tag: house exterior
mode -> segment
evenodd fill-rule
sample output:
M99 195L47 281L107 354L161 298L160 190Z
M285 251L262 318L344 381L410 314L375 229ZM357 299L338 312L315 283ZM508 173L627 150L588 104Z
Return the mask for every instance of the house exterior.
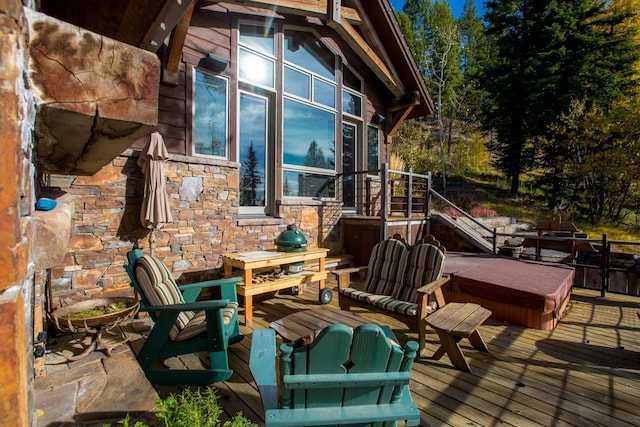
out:
M329 248L332 254L341 254L344 240L340 219L345 212L356 214L364 196L361 171L376 170L389 159L394 132L405 119L431 114L433 106L421 76L403 38L388 0L274 1L206 1L188 2L120 1L101 6L81 1L41 1L37 12L18 1L0 1L0 18L6 20L16 47L2 56L11 58L16 67L4 64L5 78L14 85L1 102L17 114L2 117L11 133L3 132L3 144L10 153L2 172L4 204L10 215L1 223L6 243L1 259L8 272L0 289L0 338L10 343L0 361L3 373L15 365L14 374L0 381L0 389L17 400L10 407L21 408L15 426L33 417L29 402L30 384L41 362L30 357L34 334L45 329L46 317L58 307L94 297L132 294L123 267L126 252L137 246L161 258L180 281L218 274L223 252L275 248L274 239L291 223L306 235L309 245ZM161 134L170 155L165 167L173 221L152 233L139 222L145 177L137 163L139 152L155 129ZM59 207L45 214L34 209L36 199L45 196L55 199ZM95 87L93 102L78 98L79 93ZM72 76L58 74L61 62ZM30 84L21 84L21 75L27 75ZM6 187L20 189L7 195Z

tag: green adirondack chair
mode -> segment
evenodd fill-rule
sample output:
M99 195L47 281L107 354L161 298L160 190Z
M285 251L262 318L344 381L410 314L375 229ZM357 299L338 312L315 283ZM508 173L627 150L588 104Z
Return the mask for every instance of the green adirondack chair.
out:
M146 311L155 322L137 358L138 362L151 383L166 385L204 385L226 380L234 373L229 366L227 352L228 345L241 341L243 337L239 330L236 284L242 278L234 278L215 280L185 285L178 287L164 263L153 256L145 255L140 250L136 249L127 253L128 264L124 266L131 280L131 284L140 296L140 311ZM168 369L162 366L161 361L168 358L196 352L208 352L209 369ZM216 287L220 289L221 299L196 301L203 288Z
M253 331L250 358L250 368L260 392L265 410L265 426L323 426L356 424L360 426L396 426L396 421L405 420L407 426L419 425L419 411L412 399L409 388L410 372L418 347L417 341L409 341L403 350L396 342L391 332L391 339L382 327L371 324L362 325L354 329L340 324L333 324L322 330L310 344L297 347L295 342L280 345L279 366L279 378L276 378L276 343L275 332L269 329Z

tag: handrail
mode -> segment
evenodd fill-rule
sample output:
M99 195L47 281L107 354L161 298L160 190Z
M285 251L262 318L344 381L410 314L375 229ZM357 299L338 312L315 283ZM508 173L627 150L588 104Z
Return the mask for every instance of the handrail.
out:
M488 232L492 232L492 229L491 229L478 221L473 217L467 213L461 208L457 206L452 202L447 199L432 188L430 188L430 193L434 195L437 198L455 209L468 219L483 229Z

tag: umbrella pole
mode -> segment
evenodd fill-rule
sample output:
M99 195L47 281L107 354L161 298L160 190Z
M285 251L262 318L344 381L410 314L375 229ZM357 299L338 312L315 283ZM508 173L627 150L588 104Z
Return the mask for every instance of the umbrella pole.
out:
M153 257L154 253L154 249L155 237L154 231L155 233L155 228L151 228L150 239L149 248L150 246L150 253Z

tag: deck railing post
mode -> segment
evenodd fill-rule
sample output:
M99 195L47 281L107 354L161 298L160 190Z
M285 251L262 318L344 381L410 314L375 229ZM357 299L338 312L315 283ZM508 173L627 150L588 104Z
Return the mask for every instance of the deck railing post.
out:
M601 297L605 298L608 286L608 279L609 261L608 252L611 250L607 241L607 235L603 233L602 237L601 256Z
M389 172L389 166L387 163L383 163L382 167L381 176L381 209L380 222L381 220L380 229L380 236L381 240L386 240L388 236L387 223L389 206L387 206L389 202L390 198L390 187L389 183L390 179Z
M431 235L430 220L431 204L432 200L431 189L431 172L428 172L427 177L426 203L426 208L425 217L427 221L427 235Z
M497 229L495 226L493 229L493 253L494 255L498 253L497 250Z
M411 219L412 215L412 205L413 183L413 172L412 168L409 168L409 173L407 181L407 195L408 199L407 208L407 217L406 234L407 242L411 243L413 242L412 237L412 223Z

